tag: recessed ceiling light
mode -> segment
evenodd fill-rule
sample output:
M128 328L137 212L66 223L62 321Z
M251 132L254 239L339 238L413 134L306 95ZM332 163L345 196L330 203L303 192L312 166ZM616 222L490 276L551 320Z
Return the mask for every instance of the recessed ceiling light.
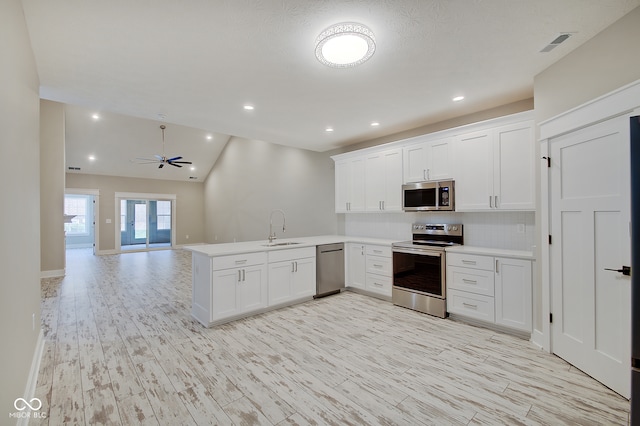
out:
M208 140L212 140L213 138L213 136L211 135L207 135L206 138Z
M192 171L195 171L196 168L192 166L191 168L190 166L190 170Z
M100 118L99 114L95 113L91 115L93 116L91 117L95 120L101 119Z
M334 130L333 128L329 127L328 127L324 130L327 132L333 132Z
M91 161L95 161L96 157L92 155L91 155L87 158Z
M371 126L375 127L380 125L380 123L378 122L373 122L372 121Z
M458 102L466 98L463 96L457 96L452 99L454 102Z
M362 24L353 22L346 22L334 25L326 29L317 37L316 42L315 54L318 60L327 66L339 68L352 67L360 64L366 61L374 54L376 47L374 34L369 28Z
M244 105L243 109L244 108L246 110L254 110L254 106L250 105Z

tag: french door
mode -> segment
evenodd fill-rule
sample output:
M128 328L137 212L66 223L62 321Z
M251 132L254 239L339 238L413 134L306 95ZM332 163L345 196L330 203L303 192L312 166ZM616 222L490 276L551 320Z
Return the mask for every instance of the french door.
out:
M550 180L551 233L550 258L552 298L552 344L553 352L625 397L630 397L631 321L630 277L617 271L624 265L630 265L630 199L629 132L628 117L619 117L549 140L551 161Z
M122 250L171 247L172 231L172 200L166 200L134 199L120 199L120 245Z

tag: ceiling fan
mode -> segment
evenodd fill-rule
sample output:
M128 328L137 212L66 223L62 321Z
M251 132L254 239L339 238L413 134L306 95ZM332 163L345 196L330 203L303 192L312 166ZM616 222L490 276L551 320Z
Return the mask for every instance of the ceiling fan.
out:
M136 158L135 162L139 164L159 164L158 168L163 168L165 164L167 164L176 167L183 167L182 164L193 164L189 161L178 161L184 157L180 156L169 158L165 155L165 139L164 134L166 127L165 125L160 125L160 129L162 130L162 155L154 155L155 158Z

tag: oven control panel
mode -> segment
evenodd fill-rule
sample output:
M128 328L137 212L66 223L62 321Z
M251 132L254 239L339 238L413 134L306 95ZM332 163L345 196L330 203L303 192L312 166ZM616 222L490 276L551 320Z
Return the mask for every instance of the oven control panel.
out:
M414 234L442 235L448 235L461 236L462 232L463 224L422 224L416 223L412 225L412 230Z

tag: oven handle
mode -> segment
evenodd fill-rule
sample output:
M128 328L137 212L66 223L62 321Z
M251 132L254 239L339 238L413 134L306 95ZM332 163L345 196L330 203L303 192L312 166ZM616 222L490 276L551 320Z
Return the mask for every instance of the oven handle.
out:
M401 248L393 248L392 250L393 252L409 254L425 255L435 257L441 257L444 253L445 252L435 251L422 250L418 249L416 250Z

